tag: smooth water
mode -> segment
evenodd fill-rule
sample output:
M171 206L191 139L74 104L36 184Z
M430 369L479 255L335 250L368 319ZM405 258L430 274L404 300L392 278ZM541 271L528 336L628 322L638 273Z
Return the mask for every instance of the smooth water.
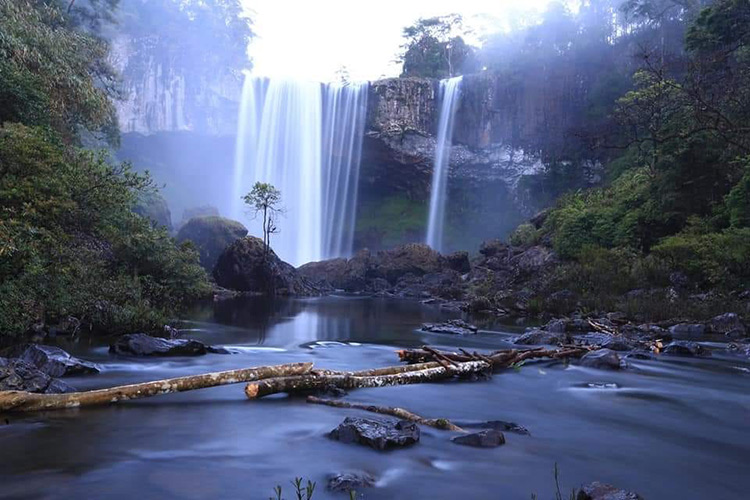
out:
M545 500L554 498L553 464L559 464L563 491L595 479L638 491L646 499L744 499L750 487L750 433L750 361L718 356L707 359L661 358L650 361L631 361L632 369L616 373L547 362L527 365L495 375L490 381L440 383L351 391L346 400L407 408L426 417L446 417L458 422L498 419L517 422L531 430L531 437L506 433L507 444L496 449L474 449L450 443L451 433L424 427L421 442L411 448L382 452L330 440L325 435L348 415L379 417L370 413L307 404L303 398L276 396L259 401L246 401L242 384L134 401L108 407L9 417L10 425L0 425L0 498L215 499L269 499L276 484L284 486L284 498L293 498L289 480L298 475L318 482L314 499L349 497L325 491L327 475L348 470L365 470L377 477L377 486L360 492L365 499L419 498L442 499L529 499L532 493ZM418 332L419 324L452 316L415 302L333 297L269 302L246 300L222 302L196 310L182 335L229 347L237 353L188 358L127 360L110 357L100 340L61 346L103 365L103 374L67 379L71 384L84 389L251 366L313 360L317 366L334 369L360 369L397 364L396 348L424 345L486 349L505 348L511 332L520 328L489 324L476 336L456 337Z
M453 126L460 95L460 88L462 76L440 80L440 100L441 104L435 153L429 210L426 243L438 251L443 250L443 229L445 221L445 214L449 165L453 131Z
M251 234L260 235L261 221L250 221L241 198L257 182L271 183L281 192L283 215L275 221L280 233L272 236L274 250L284 260L296 265L351 253L361 150L365 119L368 84L327 84L293 79L252 77L248 75L243 86L236 147L232 197L233 217L249 224Z

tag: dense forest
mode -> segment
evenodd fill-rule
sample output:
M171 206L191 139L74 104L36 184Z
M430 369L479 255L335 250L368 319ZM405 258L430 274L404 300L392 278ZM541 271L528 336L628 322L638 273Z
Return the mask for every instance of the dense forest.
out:
M543 176L524 179L553 208L536 217L534 224L522 224L511 237L513 244L529 246L541 242L554 248L569 265L561 267L554 288L573 288L591 298L591 306L616 307L604 298L647 286L676 287L695 292L709 290L742 293L750 281L750 134L747 125L750 114L750 4L744 1L720 0L713 2L670 0L590 0L574 14L562 4L552 3L540 18L516 29L488 36L479 50L466 45L460 35L462 23L454 16L421 20L405 30L404 76L446 77L479 70L498 73L512 85L528 86L541 106L542 117L526 116L526 122L538 121L537 129L521 137L518 145L543 157L546 169ZM580 190L593 165L601 165L600 187Z
M136 173L129 164L115 162L110 152L120 141L114 101L123 97L119 76L110 63L110 43L104 34L118 27L118 0L80 2L21 0L1 0L0 7L0 201L0 333L14 337L31 329L46 331L83 328L114 333L138 330L157 330L185 304L211 291L205 271L198 264L198 254L189 243L177 245L164 229L131 210L145 197L156 195L158 188L147 174ZM184 2L185 17L213 22L222 12L214 8L220 4L241 27L217 31L238 38L242 54L250 33L249 26L236 16L239 9L237 2L195 3L195 12L186 12L194 6ZM123 14L147 19L142 11L130 8ZM230 54L202 47L199 54ZM161 8L177 8L174 2L161 2ZM181 37L190 32L175 26ZM159 9L157 2L149 2L150 9ZM184 55L197 58L197 49ZM202 18L199 11L210 13Z

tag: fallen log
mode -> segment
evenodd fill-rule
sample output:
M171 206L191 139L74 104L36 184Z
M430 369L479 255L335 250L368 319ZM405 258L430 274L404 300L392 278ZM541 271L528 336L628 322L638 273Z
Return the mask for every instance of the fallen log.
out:
M18 391L0 391L0 412L28 412L72 408L110 404L129 400L230 384L253 381L276 377L303 375L312 369L313 363L307 362L233 370L161 380L89 391L59 394L41 394Z
M484 361L469 361L452 367L438 366L407 371L400 371L391 367L378 369L382 372L393 372L385 375L369 375L363 376L345 372L335 374L314 372L307 375L270 378L249 383L245 389L246 396L250 399L256 399L276 393L295 393L322 390L332 387L343 389L368 388L423 383L459 376L464 376L488 370L490 366Z
M433 419L425 418L400 407L385 407L355 403L349 403L343 401L319 398L314 396L308 396L306 400L308 403L326 405L332 407L358 409L380 414L384 414L394 416L403 420L407 420L439 429L460 432L468 432L457 426L447 419Z
M489 354L469 353L464 350L460 353L445 351L438 351L426 346L420 349L408 349L396 351L402 362L422 364L447 361L462 363L480 361L491 364L492 368L496 370L510 367L527 360L540 358L561 359L579 357L592 350L598 349L598 347L580 346L574 346L557 349L550 349L538 348L527 350L510 349L495 351Z

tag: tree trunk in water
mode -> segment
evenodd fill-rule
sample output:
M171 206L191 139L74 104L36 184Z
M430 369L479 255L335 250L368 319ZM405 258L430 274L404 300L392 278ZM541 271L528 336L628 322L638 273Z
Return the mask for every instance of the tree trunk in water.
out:
M318 398L314 396L307 396L307 402L309 403L325 405L340 408L348 408L357 409L394 416L403 420L407 420L439 429L460 432L467 432L463 429L455 425L447 419L431 419L425 418L399 407L383 407L326 399Z
M483 361L471 361L448 368L441 366L411 371L404 371L389 367L379 371L391 374L361 376L346 372L329 374L325 372L299 376L272 378L249 383L244 390L250 400L281 392L292 393L320 390L330 387L344 389L365 388L412 384L429 382L448 378L482 372L490 368L489 364Z
M276 377L298 376L310 372L314 363L292 363L282 365L266 366L181 377L90 391L61 394L41 394L18 391L0 391L0 412L28 412L60 409L109 404L134 399L237 383L253 381Z
M412 363L425 364L439 362L446 360L461 363L480 360L491 364L493 369L507 368L527 360L541 358L562 359L579 357L586 353L600 348L596 346L567 346L557 349L550 349L538 348L527 350L519 350L513 349L496 351L488 354L470 353L464 350L460 353L435 350L425 346L421 349L409 349L397 351L401 361Z

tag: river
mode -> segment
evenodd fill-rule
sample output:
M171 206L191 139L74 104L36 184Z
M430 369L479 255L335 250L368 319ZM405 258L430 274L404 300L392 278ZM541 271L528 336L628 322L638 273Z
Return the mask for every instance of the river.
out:
M326 477L333 473L363 469L378 479L375 487L361 490L364 499L419 498L442 499L530 499L533 492L544 500L555 498L554 466L558 464L563 493L595 479L639 492L646 499L744 499L750 490L750 361L719 354L722 346L714 345L716 352L708 359L661 357L651 360L629 360L630 368L619 372L601 371L560 363L537 363L496 374L490 381L438 383L352 391L346 400L406 408L427 417L445 417L457 422L498 420L513 421L529 429L531 436L506 433L506 445L489 450L454 445L449 432L423 427L421 442L409 448L383 452L327 439L326 434L348 415L374 416L365 412L307 404L303 398L276 396L259 401L246 401L241 384L123 403L115 406L15 417L0 427L0 498L215 499L268 499L277 483L284 487L284 498L293 498L289 481L297 475L318 482L314 499L349 498L325 490ZM230 348L235 354L193 358L129 359L109 357L105 339L85 339L59 345L75 355L99 363L104 371L98 375L65 379L76 388L87 389L242 367L313 360L318 368L363 369L397 364L396 348L424 345L492 350L509 346L508 339L524 329L520 326L487 323L477 336L457 337L419 332L420 323L448 319L457 315L411 301L344 297L266 301L250 299L231 300L199 307L182 323L183 336Z

